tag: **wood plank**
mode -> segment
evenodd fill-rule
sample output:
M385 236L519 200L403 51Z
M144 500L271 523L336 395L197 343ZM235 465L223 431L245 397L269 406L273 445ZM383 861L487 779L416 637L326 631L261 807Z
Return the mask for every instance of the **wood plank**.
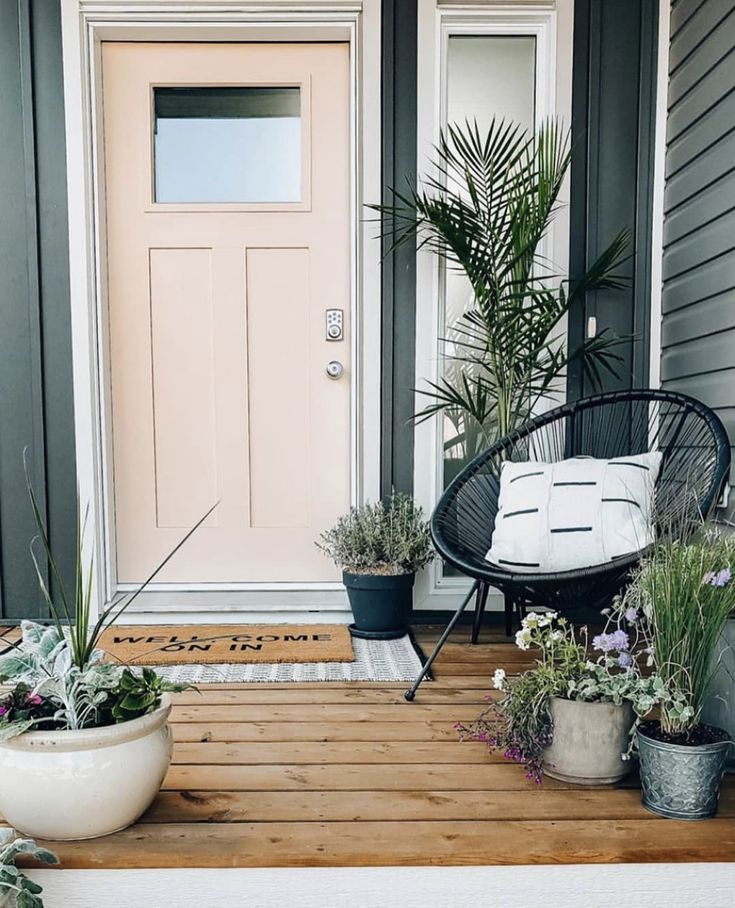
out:
M187 691L173 696L176 706L200 706L205 708L210 705L252 705L275 704L296 706L300 704L336 705L347 704L385 704L402 705L406 711L413 706L404 700L405 684L399 688L369 688L346 686L338 688L323 689L316 683L310 688L272 690L266 686L241 690L220 690L216 688L203 688L199 691ZM421 704L469 703L482 704L484 688L444 687L437 685L426 685L420 692ZM490 686L486 679L485 685Z
M174 740L180 742L202 742L206 741L230 743L243 742L254 742L345 741L349 742L424 741L457 740L457 734L451 722L298 722L203 722L172 723Z
M235 766L268 765L297 765L356 764L366 765L397 764L477 764L502 761L502 756L490 752L485 744L474 742L455 742L354 742L325 742L321 741L250 743L194 742L175 743L173 760L175 764L202 764Z
M495 791L533 791L534 783L526 779L521 767L507 763L493 763L489 761L475 764L455 764L305 765L293 764L244 766L240 765L172 764L163 784L163 790L292 791L296 790L347 791L359 790L390 791L435 789L484 792ZM543 785L550 790L577 791L577 786L547 778Z
M397 722L434 720L447 722L470 721L476 717L484 702L479 697L476 704L422 704L420 696L413 703L399 702L392 704L344 704L274 705L260 704L256 705L194 706L173 706L172 719L177 722L226 722L246 719L255 722L295 722L336 721L367 722L380 721Z
M386 792L364 791L343 792L321 791L273 792L186 791L161 793L143 819L143 823L163 823L353 821L454 820L493 820L624 819L650 819L651 815L641 804L640 792L636 789L578 789L571 798L569 792L549 789L543 785L527 791L494 791L481 798L476 792L439 790ZM722 795L719 810L720 818L735 816L735 789L726 789Z
M634 862L730 861L735 850L735 824L724 818L698 824L653 818L637 820L477 821L320 822L280 823L141 824L91 843L44 843L56 850L65 869L92 868L352 866L385 866L563 864Z

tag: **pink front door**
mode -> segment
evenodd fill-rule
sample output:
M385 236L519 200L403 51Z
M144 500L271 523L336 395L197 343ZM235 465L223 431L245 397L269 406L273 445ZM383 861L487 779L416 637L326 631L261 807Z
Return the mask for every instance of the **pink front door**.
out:
M314 546L315 537L350 505L350 203L349 50L347 44L190 44L104 43L103 48L103 107L110 382L117 582L140 582L217 499L218 509L158 579L181 584L313 582L335 579L337 574ZM328 362L338 362L344 370L335 378L327 373Z

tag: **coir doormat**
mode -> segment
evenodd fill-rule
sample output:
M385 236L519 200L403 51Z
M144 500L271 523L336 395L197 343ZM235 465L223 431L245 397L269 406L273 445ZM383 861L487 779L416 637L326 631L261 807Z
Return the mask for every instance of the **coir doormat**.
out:
M115 661L136 665L304 663L351 662L355 659L350 633L346 625L181 625L175 626L124 626L107 629L100 638L99 647Z

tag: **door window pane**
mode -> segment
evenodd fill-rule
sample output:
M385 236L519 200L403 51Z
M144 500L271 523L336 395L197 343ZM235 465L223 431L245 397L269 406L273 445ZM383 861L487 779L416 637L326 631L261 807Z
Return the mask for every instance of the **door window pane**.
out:
M154 88L154 145L155 201L161 203L263 203L301 201L301 101L299 87L210 87L204 88Z
M531 36L455 35L448 38L446 99L447 123L462 125L476 120L481 134L486 133L493 119L513 121L521 124L530 131L534 128L535 100L536 39ZM478 451L477 433L460 418L446 416L443 421L443 479L445 488ZM471 287L464 274L451 267L444 269L444 338L451 341L458 319L474 305ZM445 360L444 367L448 374L451 370L467 372L472 366ZM442 571L445 577L457 576L458 571L445 564ZM444 351L451 354L451 346L443 344Z
M452 35L448 40L447 73L447 123L462 125L476 120L481 134L486 133L493 118L511 120L521 124L530 131L534 130L535 96L536 41L533 36L513 35ZM451 340L453 327L464 312L473 306L471 286L462 272L450 267L444 271L444 336ZM465 433L463 422L445 418L443 432L445 448L444 474L445 486L469 459L478 452L466 440L472 433ZM467 370L468 366L445 362L445 368Z

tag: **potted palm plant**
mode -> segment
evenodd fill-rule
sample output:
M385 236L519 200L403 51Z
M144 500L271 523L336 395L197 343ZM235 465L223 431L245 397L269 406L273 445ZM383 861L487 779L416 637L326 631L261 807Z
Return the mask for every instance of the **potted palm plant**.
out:
M483 741L506 758L523 764L529 779L540 782L542 775L581 785L611 784L623 778L630 770L630 734L638 717L648 714L656 702L656 679L643 677L636 657L637 635L615 625L592 639L592 648L598 654L594 660L589 659L586 627L576 631L570 623L553 612L532 613L525 617L516 636L516 645L523 650L537 649L539 653L535 667L512 678L499 668L492 679L500 697L474 722L455 726L462 738Z
M649 641L649 649L660 687L660 718L642 723L637 732L643 803L649 810L666 817L697 819L713 816L717 810L720 784L730 743L730 736L724 729L704 723L702 711L715 667L713 655L727 618L735 606L735 583L730 572L735 561L735 540L714 531L707 531L698 538L681 541L664 538L642 562L626 595L626 601L641 611Z
M76 541L76 580L73 598L68 595L51 550L36 497L29 481L28 488L38 528L38 537L53 580L52 594L32 544L31 549L41 588L52 618L50 626L23 622L21 642L0 658L0 683L12 685L0 700L0 811L7 821L28 835L57 840L93 838L130 826L149 806L159 789L171 761L172 739L167 720L171 707L169 692L185 688L168 682L146 667L139 675L122 665L105 661L97 643L103 631L113 625L206 517L202 518L137 590L106 607L95 620L92 614L92 563L84 564L84 530L78 517Z
M412 605L413 586L416 572L430 563L434 556L428 525L421 510L409 495L394 492L386 500L353 508L319 538L317 546L343 570L343 579L355 620L350 629L354 636L378 639L398 638L406 632Z
M451 480L465 462L520 425L543 400L556 396L571 364L577 364L592 384L598 384L603 372L616 374L620 358L614 347L624 341L606 329L570 348L561 341L567 316L590 292L624 288L626 281L617 273L627 254L629 231L620 231L584 274L568 281L553 273L542 245L559 207L559 195L570 165L569 135L557 124L549 121L534 135L513 122L494 119L486 133L481 133L476 122L450 125L442 132L435 150L435 173L405 193L394 191L394 204L370 206L381 215L381 235L394 247L408 241L436 253L450 272L458 273L467 283L468 305L449 327L444 343L445 362L442 376L418 390L429 402L415 417L419 422L440 413L451 433L445 442L445 480Z

